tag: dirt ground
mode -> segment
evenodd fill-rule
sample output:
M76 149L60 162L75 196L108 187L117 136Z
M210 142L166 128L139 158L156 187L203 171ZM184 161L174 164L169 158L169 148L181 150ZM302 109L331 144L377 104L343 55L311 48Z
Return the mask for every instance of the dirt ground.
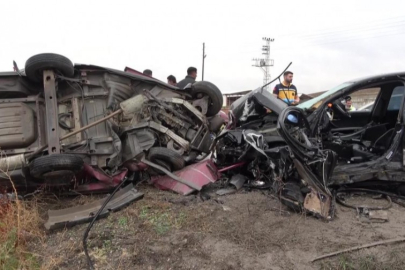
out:
M89 251L97 269L403 269L405 258L403 251L405 243L393 244L366 249L312 263L311 260L319 255L362 244L405 236L405 209L395 204L388 212L389 223L364 223L357 218L355 210L338 206L336 219L330 222L321 221L311 216L290 212L266 191L241 191L235 194L220 197L212 194L210 198L203 201L199 196L182 196L144 185L137 188L145 193L145 198L96 223L89 236ZM87 223L70 228L49 233L42 241L31 243L29 249L40 259L43 269L88 269L82 246L82 239ZM57 202L40 204L45 219L45 209L63 207L90 201L89 197L82 196L74 199L65 199Z

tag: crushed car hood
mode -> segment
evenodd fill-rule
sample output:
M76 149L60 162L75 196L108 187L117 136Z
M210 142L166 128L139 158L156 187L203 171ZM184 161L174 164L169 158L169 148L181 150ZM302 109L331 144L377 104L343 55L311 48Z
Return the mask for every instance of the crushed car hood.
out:
M237 120L242 116L246 101L252 98L259 104L272 111L278 115L287 107L287 104L282 101L278 99L269 92L265 90L261 91L261 86L255 90L233 102L230 108L234 115Z

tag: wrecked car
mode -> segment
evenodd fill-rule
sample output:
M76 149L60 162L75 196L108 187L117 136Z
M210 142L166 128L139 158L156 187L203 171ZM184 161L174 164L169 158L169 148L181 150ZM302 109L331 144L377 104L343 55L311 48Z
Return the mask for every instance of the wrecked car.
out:
M228 113L229 122L226 127L216 139L213 147L215 163L220 172L225 172L232 183L232 178L241 179L241 175L247 176L247 183L264 189L266 180L273 165L270 165L271 161L264 152L272 148L285 145L284 139L278 134L277 127L277 122L279 115L287 106L284 102L278 99L267 91L263 91L261 87L236 100L232 105Z
M285 107L279 114L277 122L277 132L286 146L269 147L268 143L260 143L265 137L260 127L253 130L242 130L242 136L236 136L235 130L228 130L232 135L220 135L221 140L217 142L217 147L234 151L235 158L232 162L242 164L234 173L243 173L253 179L259 178L268 182L274 192L284 204L298 210L303 209L325 219L333 218L335 209L334 205L336 194L343 190L353 189L381 191L385 194L396 194L403 195L405 185L403 132L404 126L404 84L405 73L396 73L350 81L342 84L313 99L296 106ZM346 95L353 95L360 92L365 93L376 92L375 103L370 111L346 111L342 101ZM246 149L253 149L242 141L243 133L253 134L256 138L256 146L261 149L249 155ZM249 166L252 162L263 166Z
M313 193L312 196L317 196L320 202L319 206L323 206L332 210L331 203L333 195L331 191L344 187L366 187L376 190L401 191L404 186L403 157L404 91L404 73L397 73L350 81L336 87L314 99L295 107L286 108L281 114L278 123L278 129L280 134L286 142L292 155L295 166L306 183L313 182L310 186ZM341 101L346 96L361 92L365 93L371 92L370 88L377 92L373 108L369 111L346 111ZM327 217L326 212L320 216Z
M48 53L33 56L26 61L25 69L20 71L15 64L15 72L0 72L0 146L2 153L0 161L0 187L6 189L12 186L21 189L26 189L47 186L56 186L73 188L79 192L110 190L133 172L154 168L157 174L179 170L188 164L194 163L208 155L213 138L225 121L218 114L222 106L223 100L221 92L215 85L207 81L197 82L182 89L167 84L156 79L131 72L127 72L91 65L77 64L73 65L69 59L60 55Z

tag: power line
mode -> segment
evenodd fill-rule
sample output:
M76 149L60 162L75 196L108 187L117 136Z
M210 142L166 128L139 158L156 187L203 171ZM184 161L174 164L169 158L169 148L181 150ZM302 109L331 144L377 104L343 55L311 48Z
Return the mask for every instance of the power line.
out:
M396 25L388 26L383 26L371 28L356 29L348 31L337 31L328 33L320 34L314 34L313 37L305 38L300 38L301 41L308 41L313 42L322 41L322 43L316 43L319 44L330 44L336 42L342 42L342 37L333 33L341 32L346 34L344 38L345 38L345 42L352 40L351 38L355 38L354 40L377 37L382 33L384 37L387 31L395 31L399 28L395 28L393 27L401 26L405 25L405 21L402 23L397 23ZM242 53L254 53L253 49L248 51L228 51L229 54ZM372 37L368 37L363 35L361 37L357 34L362 33L369 35L373 35ZM218 46L215 48L226 48L224 47ZM288 49L292 47L290 47L282 49ZM374 30L378 31L370 32ZM242 44L247 44L246 42ZM275 49L278 50L280 49ZM225 53L220 53L223 54Z
M342 27L338 27L326 28L318 30L318 32L323 32L330 33L334 31L343 31L347 29L351 30L363 27L364 24L367 27L371 27L383 25L388 24L399 23L404 22L404 15L399 17L388 18L386 19L369 22L365 22L358 24L347 25ZM297 37L301 37L313 35L313 31L305 33L301 33L303 32L293 34L281 35L278 37L290 37L292 36ZM396 19L401 19L401 20L383 23L380 23L389 20L394 20Z
M338 43L355 41L357 40L374 38L399 34L400 32L391 33L387 34L385 30L396 30L398 26L402 26L405 25L405 20L394 21L388 22L381 24L380 22L384 21L393 20L399 18L403 19L403 17L396 17L392 18L389 18L377 21L373 23L368 23L368 25L373 27L365 27L361 28L362 24L358 25L349 26L336 30L325 33L312 34L304 35L298 35L294 37L301 39L299 40L313 42L322 41L321 43L317 43L308 45L300 46L300 48L317 46ZM253 53L253 49L248 51L228 51L229 54L233 54L238 53L242 54ZM358 36L358 33L362 33L364 32L368 32L367 35L374 34L373 36ZM276 48L277 51L282 50L295 49L295 47L285 47L280 49ZM336 36L336 33L346 33L345 40L340 36ZM242 42L239 44L255 44L252 42ZM288 37L294 35L282 35L279 37ZM214 48L224 48L221 46L214 46ZM343 30L343 29L349 27L349 30ZM377 30L373 34L372 30ZM223 55L228 53L220 53Z
M370 31L376 29L382 29L394 27L401 26L405 23L404 16L400 16L398 17L388 18L380 20L369 22L364 22L359 24L347 25L343 27L338 27L326 28L316 31L319 33L314 33L314 31L301 33L303 32L293 34L281 35L276 36L277 38L292 37L309 37L316 36L331 35L338 32L350 32L352 33L362 31ZM240 45L246 45L257 44L257 42L250 41L246 42L242 41L237 43ZM228 45L221 46L215 45L210 48L220 48L220 49L228 47ZM381 23L382 22L390 20L394 20L397 19L402 19L396 21ZM385 24L388 27L384 27ZM251 52L253 51L248 51Z
M273 48L273 50L280 51L290 50L294 50L303 48L314 47L331 44L342 43L349 43L355 41L361 40L368 39L383 37L397 35L405 33L403 29L402 31L391 33L379 33L382 35L364 36L353 36L348 38L342 39L344 38L338 37L337 39L327 40L323 40L326 42L321 42L319 43L315 41L319 41L318 40L312 40L316 43L311 44L301 45L302 43L298 44L294 47L290 46L289 47L277 48ZM253 49L248 51L235 51L221 52L222 57L223 56L228 55L254 53ZM319 39L320 42L323 39ZM302 40L305 41L305 39ZM373 33L368 33L371 34Z
M345 35L337 36L339 35L321 37L317 38L306 38L308 39L302 38L301 40L305 42L322 42L316 44L327 44L343 40L350 40L354 39L355 40L367 38L377 37L381 35L391 34L395 34L399 33L399 28L389 28L391 29L386 29L383 31L368 32L368 33L363 31L359 33L353 32L347 32L347 35ZM404 27L403 29L401 29L403 32Z
M318 42L316 41L321 41L322 39L310 41L314 43L311 44L301 45L302 43L297 44L297 46L292 47L292 46L280 48L273 48L273 50L277 51L294 50L303 48L314 47L325 45L340 43L349 43L355 41L367 39L379 38L380 37L393 36L405 33L404 31L400 31L400 32L389 33L385 33L380 35L366 36L356 36L358 37L353 36L350 38L340 38L329 40L324 40L324 42ZM243 54L254 53L253 49L248 51L234 51L222 52L220 53L222 56L238 54Z
M361 37L350 39L343 39L335 41L322 43L318 43L301 46L299 47L300 49L303 48L316 46L320 46L329 44L342 43L360 40L368 39L372 38L376 38L388 36L397 35L404 33L405 33L404 31L399 32L387 34L374 36L365 37ZM276 49L278 51L295 49L295 47L282 47L284 48Z
M405 25L405 19L403 22L399 22L395 24L385 26L381 25L378 27L372 27L346 30L342 30L334 31L326 33L321 33L309 35L306 35L296 36L300 38L314 39L321 38L325 36L329 36L334 35L341 33L350 34L362 32L367 32L375 30L381 31L382 30L389 29L393 29L397 27Z

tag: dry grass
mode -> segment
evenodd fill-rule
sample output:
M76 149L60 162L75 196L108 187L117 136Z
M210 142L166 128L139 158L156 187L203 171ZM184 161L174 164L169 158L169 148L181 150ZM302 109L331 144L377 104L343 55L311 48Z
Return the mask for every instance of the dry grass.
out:
M360 252L355 252L351 254L344 254L339 257L335 259L330 259L329 261L321 263L320 270L400 270L404 269L404 259L401 255L402 249L397 248L397 249L386 250L383 252L377 250L368 254Z
M27 203L17 200L15 203L8 200L2 200L0 203L0 269L39 269L38 257L31 253L27 252L26 243L36 239L40 240L42 237L42 231L40 227L41 222L37 208L34 202Z
M38 255L28 252L26 246L27 242L36 239L41 239L43 235L42 231L40 227L41 221L36 202L24 202L19 200L12 181L9 176L10 182L12 185L16 196L16 200L12 201L5 196L0 201L0 269L5 269L9 270L16 269L41 269L38 260ZM2 171L3 174L8 176L6 172Z

